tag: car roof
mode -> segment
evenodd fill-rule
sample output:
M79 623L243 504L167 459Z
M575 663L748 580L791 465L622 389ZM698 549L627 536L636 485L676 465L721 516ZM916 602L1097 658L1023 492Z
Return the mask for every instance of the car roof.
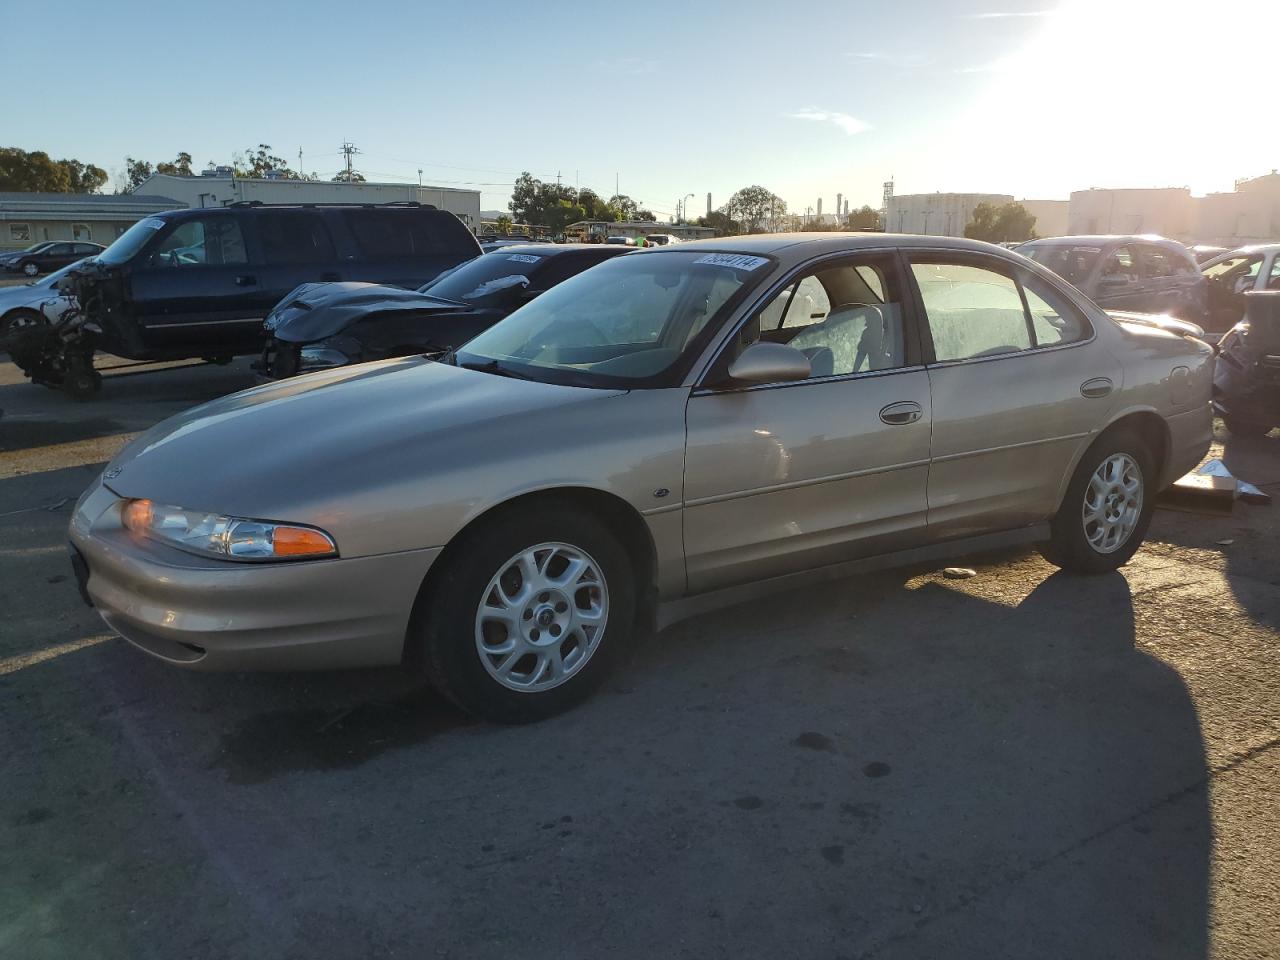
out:
M891 247L906 248L941 248L990 254L1008 255L1009 251L996 245L980 241L954 237L870 232L796 232L792 233L759 234L688 241L681 242L672 252L681 254L702 251L777 256L787 259L802 259L830 252Z
M1079 235L1038 238L1027 243L1040 244L1068 244L1102 246L1135 242L1169 245L1185 251L1186 247L1177 241L1155 234L1143 235Z
M1203 270L1229 260L1245 256L1264 255L1270 252L1280 252L1280 243L1270 243L1266 244L1253 244L1227 250L1205 261L1199 266Z
M574 243L561 244L528 242L505 245L486 252L482 256L491 256L497 254L507 254L536 255L542 257L552 257L563 253L583 251L601 252L602 244Z

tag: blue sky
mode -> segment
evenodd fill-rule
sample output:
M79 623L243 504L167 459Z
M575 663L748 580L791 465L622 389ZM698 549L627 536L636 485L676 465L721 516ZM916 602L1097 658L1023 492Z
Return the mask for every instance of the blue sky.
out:
M343 139L359 145L358 167L371 179L435 182L477 186L485 208L505 207L511 180L522 170L612 193L616 174L622 190L664 215L687 193L700 213L709 190L717 207L738 187L760 182L801 212L821 195L829 213L837 193L878 206L882 181L894 176L899 193L939 190L996 191L1023 197L1060 197L1089 186L1189 186L1197 192L1231 189L1232 180L1280 167L1269 47L1280 29L1280 2L1237 0L1218 17L1200 0L1033 0L856 2L646 1L440 4L311 2L304 5L61 3L70 30L48 19L40 43L5 44L9 95L0 111L0 143L93 162L115 174L127 154L156 161L187 149L200 165L265 141L295 165L330 176L340 166ZM1211 78L1230 80L1233 99Z

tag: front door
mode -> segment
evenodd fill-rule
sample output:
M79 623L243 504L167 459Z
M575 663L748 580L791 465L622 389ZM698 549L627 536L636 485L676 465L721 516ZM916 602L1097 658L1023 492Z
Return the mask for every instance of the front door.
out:
M684 531L689 589L695 592L912 546L924 541L931 416L928 376L915 355L915 341L903 297L905 286L895 257L875 254L830 261L801 272L743 326L709 374L688 401ZM735 356L757 340L786 343L810 357L811 378L787 383L717 387Z
M951 253L911 254L911 269L925 313L934 359L928 366L934 413L928 495L928 519L931 538L941 539L1013 529L1043 520L1055 511L1068 470L1090 434L1106 417L1122 385L1122 367L1094 338L1089 321L1064 292L1044 278L995 257Z
M245 352L256 349L261 339L261 323L271 304L264 298L257 268L250 261L239 219L230 212L172 222L153 242L130 277L132 297L146 347L191 356Z

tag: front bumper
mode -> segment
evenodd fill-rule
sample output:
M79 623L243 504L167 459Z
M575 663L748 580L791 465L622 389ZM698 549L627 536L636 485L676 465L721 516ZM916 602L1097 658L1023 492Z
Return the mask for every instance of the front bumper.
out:
M361 558L254 564L201 558L153 541L137 541L119 524L120 498L97 480L77 505L70 528L71 545L81 558L84 593L109 626L136 647L173 664L203 670L298 670L390 665L401 662L410 613L423 580L440 547Z

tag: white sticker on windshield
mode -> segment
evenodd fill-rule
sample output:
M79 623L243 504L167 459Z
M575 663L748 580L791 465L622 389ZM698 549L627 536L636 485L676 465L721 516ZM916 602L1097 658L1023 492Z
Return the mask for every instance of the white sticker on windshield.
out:
M528 277L521 275L512 275L504 277L493 279L481 284L463 296L463 299L469 300L489 295L516 286L528 286L530 282Z
M769 262L766 258L744 255L738 255L722 253L706 254L694 260L695 264L707 264L730 267L739 270L752 271Z
M541 257L536 255L516 254L507 256L506 260L511 261L525 263L536 263L540 261Z
M163 219L157 218L148 218L140 221L140 225L148 229L155 230L161 229L167 223Z

